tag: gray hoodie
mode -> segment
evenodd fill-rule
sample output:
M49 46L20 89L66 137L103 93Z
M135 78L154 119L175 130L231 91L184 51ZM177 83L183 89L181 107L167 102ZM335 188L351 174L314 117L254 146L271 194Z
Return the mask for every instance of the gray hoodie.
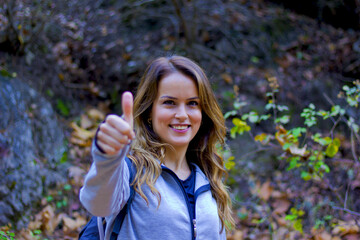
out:
M221 227L221 223L218 215L216 202L211 193L209 183L203 172L196 165L195 202L195 219L190 219L190 209L186 194L179 180L173 172L164 166L162 166L163 171L155 183L155 187L161 195L161 203L159 207L157 198L146 184L141 187L150 204L148 206L145 201L139 194L135 194L128 213L125 217L117 240L134 239L140 240L145 239L156 240L160 239L175 240L188 240L192 239L201 240L226 240L225 229L220 233ZM102 217L106 217L107 225L105 232L105 240L109 240L114 223L115 218L127 201L130 195L129 178L130 175L129 170L124 159L128 150L129 146L125 147L118 156L110 157L100 152L93 143L92 154L94 161L85 179L84 185L80 191L80 200L85 208L93 215Z

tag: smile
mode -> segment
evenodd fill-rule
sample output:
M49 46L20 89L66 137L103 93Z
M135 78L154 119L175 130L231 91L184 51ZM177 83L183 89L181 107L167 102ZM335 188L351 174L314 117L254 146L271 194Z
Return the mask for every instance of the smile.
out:
M188 129L189 127L190 129L190 125L170 125L171 128L178 131L184 131Z

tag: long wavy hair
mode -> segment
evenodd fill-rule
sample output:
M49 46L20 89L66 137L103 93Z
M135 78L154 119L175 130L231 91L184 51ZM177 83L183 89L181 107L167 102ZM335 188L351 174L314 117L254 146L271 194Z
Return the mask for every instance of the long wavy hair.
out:
M202 122L199 131L191 141L187 150L186 158L200 167L210 182L212 194L216 201L219 215L221 222L221 232L224 227L228 228L233 225L233 219L231 215L231 200L223 179L226 175L223 160L217 152L216 143L224 144L226 129L223 115L211 87L210 83L203 70L194 62L187 58L179 56L172 56L167 58L163 57L155 59L148 67L145 72L138 87L134 102L134 122L136 137L132 144L131 151L131 157L136 166L137 172L134 179L133 184L135 190L148 204L148 200L140 187L146 182L153 194L156 195L160 204L161 198L160 193L155 189L154 185L161 172L161 167L158 161L163 162L167 144L160 141L160 139L154 131L148 121L151 114L152 105L156 98L159 84L162 79L172 73L178 72L194 80L197 86L202 114Z

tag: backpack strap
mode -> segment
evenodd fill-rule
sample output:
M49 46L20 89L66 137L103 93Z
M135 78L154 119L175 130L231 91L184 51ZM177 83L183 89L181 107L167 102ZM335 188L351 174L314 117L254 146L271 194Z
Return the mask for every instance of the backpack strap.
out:
M135 190L131 184L133 182L135 175L136 168L133 163L133 162L129 157L125 157L125 160L127 165L129 169L129 173L130 175L129 179L130 189L130 194L129 198L127 202L120 212L117 216L115 220L115 221L111 237L111 240L114 239L116 240L119 233L124 219L130 208L130 206L134 197Z

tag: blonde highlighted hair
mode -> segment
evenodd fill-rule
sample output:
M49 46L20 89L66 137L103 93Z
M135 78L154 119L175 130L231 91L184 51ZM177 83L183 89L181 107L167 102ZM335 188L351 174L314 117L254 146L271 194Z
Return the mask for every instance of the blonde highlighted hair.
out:
M212 194L216 201L219 215L223 229L233 225L233 219L231 215L231 200L223 179L226 174L224 167L223 160L217 152L216 143L224 144L224 140L226 132L224 118L211 87L210 83L203 70L194 62L187 58L179 56L172 56L167 58L163 57L155 59L147 68L142 78L134 100L134 123L136 134L136 138L133 143L131 149L132 159L136 165L137 171L133 184L135 191L141 195L148 204L148 200L141 188L144 183L148 185L154 195L156 195L160 205L161 197L154 185L161 172L161 167L157 160L163 161L165 152L166 143L162 143L148 122L151 114L152 105L156 98L159 82L165 77L174 72L178 72L194 80L197 86L202 113L202 123L198 132L190 143L185 157L190 161L196 163L204 173L210 182Z

